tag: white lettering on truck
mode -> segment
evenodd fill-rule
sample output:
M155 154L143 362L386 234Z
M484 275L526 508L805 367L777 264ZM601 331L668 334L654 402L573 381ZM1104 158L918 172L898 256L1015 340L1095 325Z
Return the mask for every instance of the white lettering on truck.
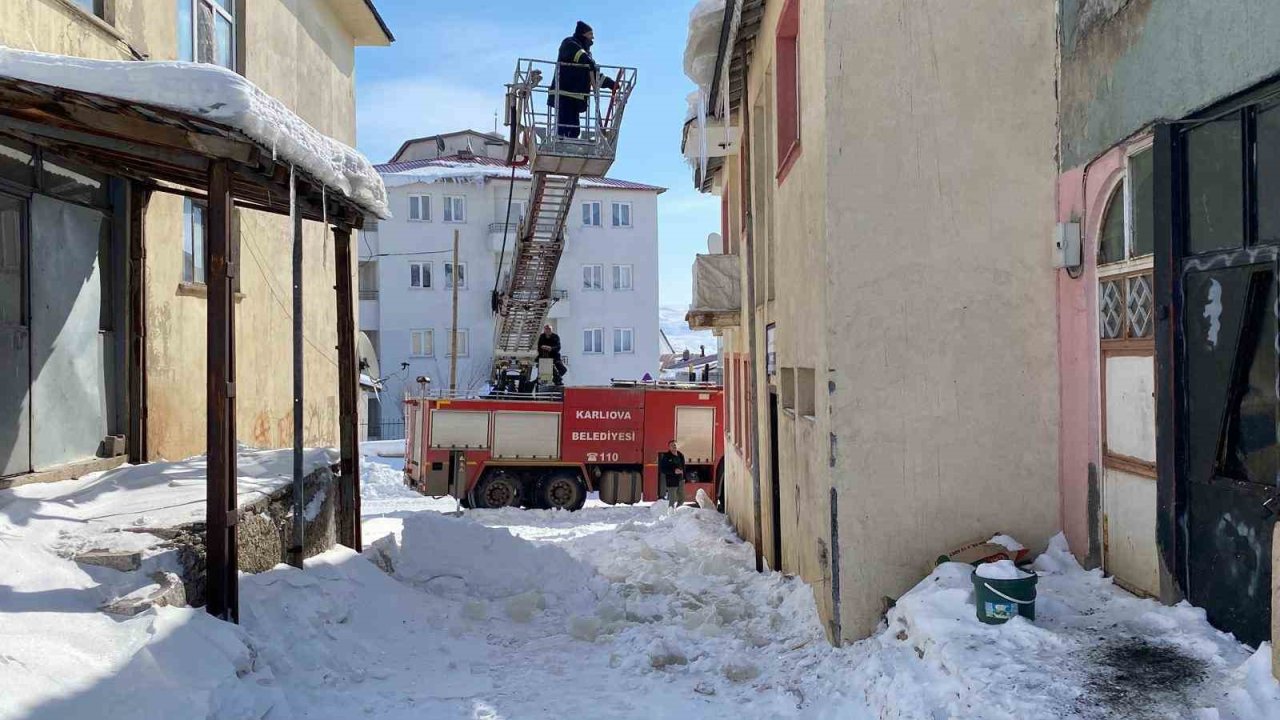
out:
M631 412L627 410L576 410L575 415L576 419L581 420L631 420L632 416Z
M635 442L637 435L635 431L573 431L571 434L571 441L578 442Z

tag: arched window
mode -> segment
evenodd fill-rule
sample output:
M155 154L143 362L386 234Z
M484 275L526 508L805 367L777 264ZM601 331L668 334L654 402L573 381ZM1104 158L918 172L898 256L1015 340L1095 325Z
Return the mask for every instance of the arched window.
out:
M1110 197L1104 214L1099 236L1098 247L1098 264L1105 264L1119 261L1125 259L1125 181L1123 180L1117 184Z

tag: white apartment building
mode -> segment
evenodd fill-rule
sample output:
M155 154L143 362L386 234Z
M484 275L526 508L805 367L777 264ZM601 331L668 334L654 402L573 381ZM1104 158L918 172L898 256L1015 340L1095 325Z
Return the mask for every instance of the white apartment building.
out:
M377 167L387 186L393 219L369 227L360 237L360 326L375 346L386 389L369 414L371 423L398 421L402 417L398 402L406 389L417 390L416 377L429 376L434 389L449 387L452 283L458 281L458 348L457 383L459 391L478 392L490 381L495 325L491 302L501 262L503 274L510 271L519 217L523 214L529 191L529 172L517 169L512 190L512 169L504 166L505 143L495 135L468 131L407 141L390 163ZM639 379L647 373L659 375L659 329L657 197L665 188L612 179L595 178L581 181L567 225L566 244L556 279L556 298L548 319L561 337L569 385L605 385L613 379ZM453 232L460 235L458 269L453 268Z

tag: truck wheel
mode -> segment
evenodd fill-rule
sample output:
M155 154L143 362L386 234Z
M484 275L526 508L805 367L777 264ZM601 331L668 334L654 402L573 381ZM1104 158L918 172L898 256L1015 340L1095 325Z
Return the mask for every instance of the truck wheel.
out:
M538 494L543 507L554 509L563 509L569 511L576 511L584 505L587 492L585 484L579 473L557 473L549 476L540 483Z
M521 491L520 485L516 478L502 471L487 473L474 488L474 504L476 508L492 509L518 505L520 501Z

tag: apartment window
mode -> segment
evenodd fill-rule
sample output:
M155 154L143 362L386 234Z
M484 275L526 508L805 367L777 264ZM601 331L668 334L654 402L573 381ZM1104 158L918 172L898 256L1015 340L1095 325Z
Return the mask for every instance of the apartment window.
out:
M456 338L457 346L457 357L465 357L469 356L469 330L465 329L458 329ZM451 344L453 341L452 332L450 329L445 336L445 341ZM446 357L452 357L451 350L446 350Z
M782 10L775 38L776 58L775 96L777 123L777 149L782 159L778 171L778 181L782 181L799 154L801 133L800 120L800 101L799 52L798 41L800 0L787 0Z
M189 198L184 198L183 282L197 284L206 283L205 260L205 205Z
M433 330L427 329L411 331L411 347L410 354L414 357L434 357L434 343Z
M411 195L409 198L409 210L408 219L411 221L430 222L431 218L431 204L429 195Z
M215 64L235 71L235 0L178 0L178 56L180 60Z
M629 291L633 289L633 265L613 265L613 290Z
M586 202L582 204L582 222L584 226L595 227L600 227L602 223L601 220L601 202Z
M410 270L410 287L415 288L431 289L432 285L432 262L412 262L409 264Z
M629 354L634 352L634 348L633 344L634 338L634 330L631 328L615 328L613 336L613 352L616 354Z
M583 290L603 290L603 265L597 264L592 265L583 265Z
M378 263L375 261L368 261L359 263L358 270L358 286L361 299L376 299L378 295Z
M632 204L628 202L614 202L612 205L612 226L616 228L627 228L632 227Z
M445 273L445 289L450 290L454 287L455 275L456 277L459 289L467 289L467 268L466 263L459 263L455 268L454 264L450 262L444 263Z
M588 328L584 329L583 342L583 350L584 354L601 354L604 352L603 347L603 328Z
M447 223L466 223L466 198L463 196L444 196L444 210L443 221Z

